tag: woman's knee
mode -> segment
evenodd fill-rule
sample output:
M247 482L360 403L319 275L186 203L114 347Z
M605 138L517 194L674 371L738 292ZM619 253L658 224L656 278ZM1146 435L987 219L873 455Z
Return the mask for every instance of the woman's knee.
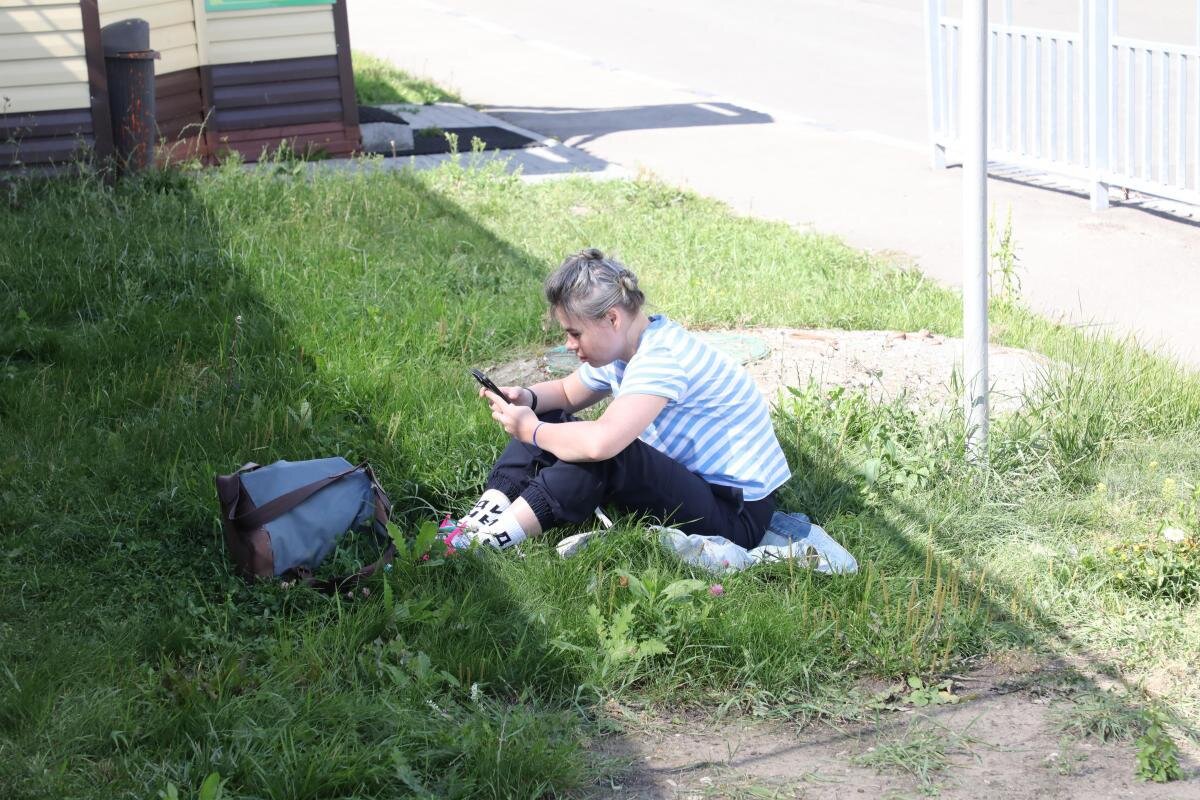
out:
M557 522L579 523L589 518L595 508L604 502L606 492L605 469L604 462L571 462L559 461L541 470L530 481L522 495L535 494L543 499Z

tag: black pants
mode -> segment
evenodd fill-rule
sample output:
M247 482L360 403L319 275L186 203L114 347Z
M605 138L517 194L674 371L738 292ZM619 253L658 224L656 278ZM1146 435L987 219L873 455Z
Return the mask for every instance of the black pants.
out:
M746 502L740 489L711 484L661 452L637 439L613 458L597 462L566 462L551 453L514 439L508 444L489 476L487 487L501 491L512 500L522 496L531 506L544 530L561 523L581 523L591 517L595 508L609 503L626 513L645 514L689 533L720 535L748 549L759 543L776 508L772 497ZM538 415L540 420L553 423L575 420L559 410Z

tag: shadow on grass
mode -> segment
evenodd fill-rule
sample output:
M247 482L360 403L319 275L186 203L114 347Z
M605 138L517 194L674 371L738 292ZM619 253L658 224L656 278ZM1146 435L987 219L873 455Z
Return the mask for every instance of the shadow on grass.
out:
M886 438L903 439L906 432L888 427L887 413L869 411L858 419L838 419L831 437L807 427L800 415L790 416L788 403L776 421L794 476L782 493L780 508L807 512L859 557L861 571L855 576L816 578L823 584L817 593L809 592L814 576L799 580L780 564L758 569L755 581L788 594L788 614L798 614L818 625L831 621L835 633L827 641L850 672L890 678L917 675L932 683L953 673L963 660L986 654L995 646L1032 647L1043 660L1034 673L988 689L1002 693L1031 688L1064 699L1094 693L1112 705L1111 712L1130 720L1143 720L1142 688L1123 678L1117 665L1101 654L1092 652L1044 608L1037 598L993 574L997 567L972 554L979 548L961 538L972 530L953 515L933 514L908 502L878 474L879 465L865 462L857 440L868 428L883 429ZM759 689L744 691L746 703L768 702L796 709L800 718L829 716L836 720L847 707L802 697L789 695L787 683L764 680ZM1002 508L986 482L1006 479L984 469L974 475L962 464L942 475L932 463L934 480L955 480L998 513ZM753 756L729 759L725 766L740 767L806 747L808 743L756 750ZM830 746L863 733L857 726L853 734L833 730L817 739ZM1190 721L1172 713L1170 722L1194 741L1198 730ZM676 774L710 768L713 763L706 760L669 769ZM1188 779L1177 787L1197 784L1196 765L1184 759ZM866 722L865 705L849 709L848 718ZM1099 681L1122 688L1117 697L1108 694ZM1004 519L997 518L998 530L984 535L1004 536ZM962 442L946 442L952 452L963 452ZM893 724L887 717L875 723L881 731ZM796 394L812 402L812 389ZM977 509L963 509L961 516L975 514ZM1136 766L1130 756L1129 775Z
M168 172L112 191L69 181L17 192L0 224L3 331L0 385L0 522L6 565L0 604L6 668L0 682L0 770L15 797L92 793L95 786L151 796L168 781L195 787L211 769L229 779L228 790L272 797L379 796L428 791L451 797L566 792L584 782L574 690L586 678L581 662L551 642L550 629L583 616L579 599L595 566L597 600L616 592L615 566L687 570L638 539L598 545L573 566L556 560L403 562L368 601L347 602L270 587L245 588L224 569L211 478L243 462L330 455L371 459L409 528L471 495L499 448L491 420L462 408L472 391L463 367L537 336L536 287L544 268L478 223L450 198L397 175L337 182L333 201L293 218L288 210L312 200L287 193L306 182L278 175L205 187ZM781 432L795 474L783 506L809 512L861 558L859 576L828 579L775 566L727 579L727 599L739 596L736 584L759 589L756 600L713 616L634 688L673 701L756 691L777 704L816 697L823 683L848 675L933 674L986 649L1002 627L1019 640L1049 643L1066 637L1034 602L984 572L953 540L960 528L869 487L837 439L807 437L800 425ZM362 208L364 194L397 190L361 230L307 233L306 226ZM530 296L529 320L494 322L462 312L505 292L516 303L524 288ZM513 588L512 580L537 570L572 574L536 603ZM423 229L411 253L383 248L407 223ZM930 531L936 549L914 540L911 530ZM546 622L547 605L562 617Z
M930 719L957 714L969 717L995 706L982 701L1024 690L1064 701L1098 699L1109 719L1104 741L1124 740L1128 761L1116 768L1123 782L1131 780L1136 768L1130 741L1145 724L1142 688L1120 677L1120 670L1105 654L1091 652L1043 606L1038 596L995 575L999 566L978 555L989 550L965 536L1005 537L1013 529L1005 515L1017 513L992 483L1012 477L982 470L976 475L959 462L963 443L951 437L939 450L945 463L922 462L931 468L925 491L893 491L899 474L863 458L886 450L862 445L874 437L903 449L914 435L895 419L912 419L850 396L831 419L810 408L839 408L838 402L813 389L798 391L797 404L784 403L775 423L794 474L781 497L781 507L810 514L859 557L861 571L854 576L824 577L776 563L723 578L726 599L749 594L771 598L740 611L735 626L689 648L684 655L707 665L675 678L658 694L669 708L674 697L696 706L695 687L705 685L710 670L724 673L729 697L713 696L705 710L723 702L761 716L785 717L802 723L814 718L830 719L836 725L791 737L762 737L749 754L712 761L713 742L694 756L665 740L656 755L667 767L634 766L626 777L633 786L657 785L664 777L693 778L717 767L733 768L748 778L762 761L774 762L767 773L777 777L785 756L805 753L802 763L847 756L849 740L877 739L912 717L878 710L874 690L847 686L858 677L885 678L892 686L905 676L920 676L929 686L952 675L960 695L976 686L956 676L996 649L1031 647L1040 659L1032 672L998 677L961 704L925 709ZM935 481L958 482L953 491L964 503L950 508L944 497L923 508L904 497L936 495ZM1164 796L1182 796L1199 781L1194 764L1183 758L1188 780L1164 786ZM1193 739L1197 731L1189 720L1174 716L1175 728ZM1049 738L1053 749L1057 734L1030 729L1029 740ZM737 664L740 648L752 649L755 663ZM906 708L905 690L885 703ZM1078 736L1097 720L1082 716ZM810 648L795 645L806 636L814 638ZM1064 774L1060 785L1082 787ZM1017 774L996 775L1004 781L1021 780ZM684 735L705 736L684 725ZM1104 690L1113 684L1123 690L1113 695ZM837 722L854 723L838 731Z
M407 393L341 373L327 341L342 321L324 305L306 305L310 297L249 255L272 245L229 223L240 213L274 213L237 197L237 185L204 191L182 174L164 171L109 188L87 179L13 185L0 224L0 526L5 568L0 581L0 755L5 797L157 795L170 781L188 791L216 770L228 794L275 798L535 795L565 791L586 779L571 692L580 681L487 559L399 563L368 599L349 600L271 585L248 587L230 574L220 538L212 476L251 461L338 455L371 460L399 509L397 524L409 531L478 480L468 475L428 481L421 446L395 419L422 420L423 395L478 350L483 331L455 326L425 335L430 345L394 354L389 380L416 387ZM464 240L497 250L509 268L533 281L541 268L497 240L444 199L411 184L412 200L453 235L430 239L429 263L453 263ZM377 547L366 543L347 546L337 559L374 558ZM449 304L471 294L442 274ZM290 179L260 176L267 195ZM431 369L430 355L452 363ZM452 391L437 411L461 399Z

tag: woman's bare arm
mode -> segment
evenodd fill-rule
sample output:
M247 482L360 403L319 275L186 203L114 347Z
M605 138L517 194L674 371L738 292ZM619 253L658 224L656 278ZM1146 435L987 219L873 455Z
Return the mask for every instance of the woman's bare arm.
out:
M591 406L608 396L608 392L595 391L587 387L580 379L577 373L573 373L562 379L541 382L528 387L501 387L509 399L522 405L531 405L529 390L537 394L537 414L553 410L561 410L572 413Z

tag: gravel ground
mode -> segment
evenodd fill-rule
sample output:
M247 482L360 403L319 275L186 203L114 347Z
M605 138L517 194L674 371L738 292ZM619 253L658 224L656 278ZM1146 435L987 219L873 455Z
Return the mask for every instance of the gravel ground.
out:
M703 332L727 337L752 336L766 343L771 350L766 356L745 365L767 399L774 401L785 387L806 385L811 378L826 390L838 386L864 391L875 401L888 401L900 398L911 407L925 412L958 406L959 400L952 389L955 370L961 371L963 340L936 335L926 331L850 331L827 329L755 328ZM992 345L989 349L989 375L991 413L1000 414L1018 409L1026 395L1038 386L1052 362L1042 355L1021 349ZM500 385L524 385L552 377L545 351L525 354L487 370Z

